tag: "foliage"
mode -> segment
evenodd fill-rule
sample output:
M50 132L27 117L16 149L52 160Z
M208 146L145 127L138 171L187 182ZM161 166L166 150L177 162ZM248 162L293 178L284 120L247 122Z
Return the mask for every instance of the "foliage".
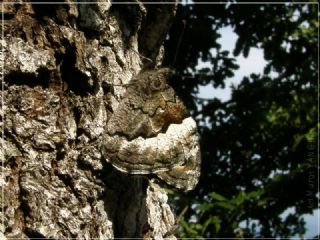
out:
M221 4L210 5L197 4L179 6L176 19L170 32L166 45L165 63L175 70L171 83L190 109L198 123L201 137L202 161L202 174L198 187L188 195L176 193L174 204L179 212L184 206L189 206L182 223L180 237L236 237L236 230L241 222L247 223L243 230L245 237L288 237L306 233L302 214L309 213L318 206L317 189L317 145L319 126L317 117L318 65L317 59L318 45L318 19L317 4ZM238 86L233 86L231 100L223 102L213 96L210 100L197 98L198 86L211 84L215 87L225 87L225 82L228 78L233 77L238 66L234 57L242 54L247 58L252 48L262 49L267 63L263 74L246 76ZM230 25L238 37L233 53L221 49L219 29ZM295 207L295 214L290 214L284 218L281 214L290 207ZM211 66L200 69L197 66L200 59Z

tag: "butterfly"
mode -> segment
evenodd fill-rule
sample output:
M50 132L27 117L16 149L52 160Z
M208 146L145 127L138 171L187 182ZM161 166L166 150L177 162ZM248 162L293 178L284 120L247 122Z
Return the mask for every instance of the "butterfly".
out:
M199 179L200 173L200 156L199 137L195 121L190 117L186 108L183 103L176 95L172 87L166 83L170 73L168 68L159 68L161 69L143 71L133 78L126 86L126 91L107 123L107 133L103 139L101 147L104 158L109 162L117 169L125 173L144 175L153 173L168 184L184 191L192 190L196 185Z

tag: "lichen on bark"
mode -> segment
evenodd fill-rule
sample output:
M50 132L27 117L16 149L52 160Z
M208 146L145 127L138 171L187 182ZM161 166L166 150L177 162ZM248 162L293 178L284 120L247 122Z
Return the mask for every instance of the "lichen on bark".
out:
M76 238L89 238L105 239L119 237L135 237L149 239L167 237L174 225L174 216L167 202L167 196L163 189L155 183L140 175L134 176L120 172L106 161L101 151L102 143L108 130L107 123L115 113L126 92L126 85L144 68L154 68L161 63L161 46L176 10L176 5L145 5L140 2L130 5L113 5L105 1L89 4L76 4L69 1L59 4L31 4L21 0L18 5L13 1L0 5L4 20L2 26L4 35L1 40L1 60L4 66L1 74L3 79L1 127L4 134L1 139L1 169L0 186L2 190L0 236L4 239L16 238L29 239L38 237L59 239Z

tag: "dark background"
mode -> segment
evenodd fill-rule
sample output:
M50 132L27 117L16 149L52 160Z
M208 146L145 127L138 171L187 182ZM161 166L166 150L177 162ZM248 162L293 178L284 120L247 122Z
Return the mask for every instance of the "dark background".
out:
M188 107L198 123L198 128L201 138L202 166L201 179L196 189L188 194L171 192L174 206L177 213L187 209L181 219L179 237L236 237L240 238L253 237L282 237L303 236L306 230L302 214L310 213L319 206L317 156L319 123L318 114L318 4L195 4L179 5L176 17L165 45L166 52L164 64L172 69L174 73L170 82ZM252 48L262 49L267 63L263 74L252 74L243 78L240 84L232 89L232 95L230 100L223 102L215 97L204 99L197 97L198 86L211 85L215 88L224 87L226 79L234 76L234 72L238 67L235 57L241 55L248 57ZM237 35L236 44L232 53L222 49L218 41L220 37L219 29L228 26L232 27ZM210 63L212 67L195 70L199 59L206 63ZM295 211L282 220L280 216L288 207L293 207ZM245 221L247 228L238 229L239 223Z

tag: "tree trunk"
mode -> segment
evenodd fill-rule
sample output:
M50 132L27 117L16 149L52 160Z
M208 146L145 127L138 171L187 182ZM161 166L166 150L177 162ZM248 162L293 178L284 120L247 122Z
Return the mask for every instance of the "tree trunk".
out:
M174 238L172 233L175 223L174 215L167 203L167 194L157 183L159 178L181 190L191 190L199 178L199 155L198 138L193 120L188 118L185 108L165 81L167 70L159 68L163 54L162 44L176 10L176 5L171 4L157 5L145 5L139 2L132 4L111 4L103 1L99 4L73 4L68 1L63 4L28 4L21 0L18 4L2 4L3 22L1 62L4 66L1 72L3 78L1 127L3 133L1 141L1 171L0 186L2 190L0 239L19 238L26 239L41 238L64 239L68 238L101 239L121 237L153 238L158 239L165 237Z

